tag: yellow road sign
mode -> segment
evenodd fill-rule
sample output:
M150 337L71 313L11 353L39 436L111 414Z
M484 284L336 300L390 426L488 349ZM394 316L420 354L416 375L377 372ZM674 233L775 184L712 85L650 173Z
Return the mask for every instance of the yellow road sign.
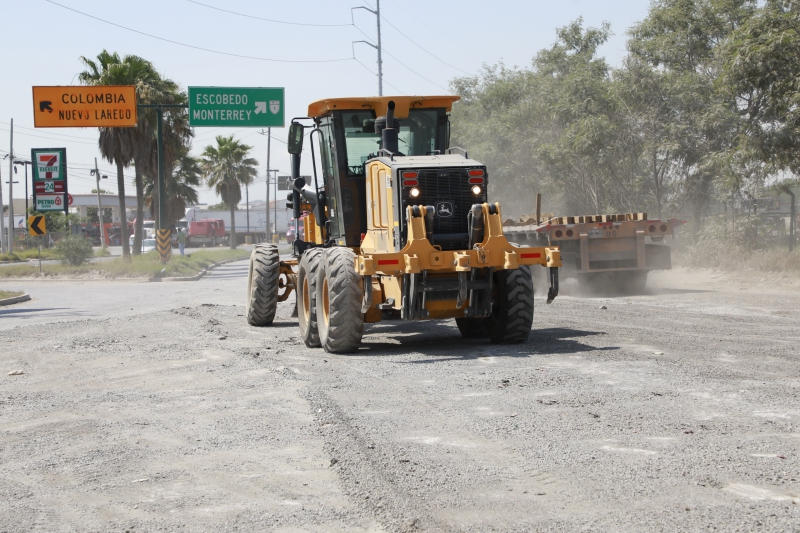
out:
M137 121L135 86L33 86L34 121L35 127L136 127Z
M28 216L28 225L29 235L34 236L44 235L47 233L46 228L45 216L38 215L40 216Z
M156 248L162 262L167 262L171 256L171 230L167 229L163 230L159 229L156 236Z

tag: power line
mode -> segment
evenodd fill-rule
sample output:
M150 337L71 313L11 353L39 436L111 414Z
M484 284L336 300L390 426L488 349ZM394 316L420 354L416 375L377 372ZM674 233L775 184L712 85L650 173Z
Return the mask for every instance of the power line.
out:
M79 136L75 136L47 131L46 134L56 136L62 137L60 136L79 139L89 140L89 137ZM29 131L36 131L42 133L40 129L29 128L20 126L15 124L15 132L17 129L21 129ZM6 122L0 121L0 124L2 124L10 126L10 123Z
M220 8L192 0L186 0L192 3L208 8L242 17L265 21L274 23L299 26L324 27L337 27L350 26L353 24L322 24L300 23L276 20L241 13Z
M289 63L323 63L349 61L353 58L326 59L318 60L293 60L266 58L225 52L197 46L188 44L158 36L134 29L100 18L55 2L52 0L44 0L47 2L92 19L126 30L135 33L159 40L189 48L226 56L270 62Z
M64 139L62 139L51 137L45 137L40 135L36 135L28 133L15 131L15 134L22 135L50 140L54 141L65 142L69 142L83 144L90 144L95 145L98 143L94 142L78 141L72 140L68 141ZM0 131L10 132L9 129L0 128Z
M414 15L410 10L402 12L415 20L430 30L432 35L440 36L441 32L441 28L435 28L428 24L422 19ZM454 43L458 45L462 48L467 48L473 51L473 52L480 53L480 51L473 47L469 45L463 43L454 39L449 35L446 38L449 43ZM364 0L365 4L369 5L368 1ZM385 22L389 22L388 20Z
M441 88L446 91L450 90L446 88L427 78L421 74L405 64L383 47L382 48L383 52L384 52L391 57L401 65L407 69L421 78L436 86ZM371 38L362 30L356 25L353 26L366 37L371 40Z
M382 19L399 33L416 46L432 57L444 64L467 75L471 75L470 73L463 70L445 61L432 53L420 45L404 33L398 28L390 21L381 15Z
M370 69L360 61L356 58L354 57L353 59L366 70L372 74L373 75L378 75ZM406 93L405 93L384 79L384 83L392 88L402 95L406 95Z

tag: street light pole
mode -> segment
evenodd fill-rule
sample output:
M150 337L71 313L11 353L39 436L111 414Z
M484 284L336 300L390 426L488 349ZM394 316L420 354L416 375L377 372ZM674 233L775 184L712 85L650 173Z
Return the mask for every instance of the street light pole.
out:
M275 199L276 205L273 211L273 218L274 222L273 226L277 233L277 222L278 202L277 198L278 194L278 190L277 173L280 171L277 169L270 169L274 174L274 183L276 186L276 190ZM268 176L268 187L271 183ZM280 235L279 231L277 235Z
M27 218L29 208L29 203L28 178L28 174L27 169L30 164L31 166L31 161L17 159L15 162L15 165L24 165L25 169L25 191L26 209L25 213Z
M267 143L266 184L265 227L265 242L270 242L271 238L271 233L269 221L270 219L270 190L269 186L270 176L270 162L271 140L271 128L267 128L266 132L262 129L258 134L267 136Z
M13 117L10 122L10 139L9 162L9 217L8 240L8 245L7 249L9 254L13 252L14 219L13 200L13 165L14 161L13 150Z
M266 228L267 242L272 242L272 229L269 223L270 217L270 183L269 185L270 177L270 168L271 146L271 128L267 128L267 138L268 142L267 151L267 173L266 171L267 179L266 202Z
M96 178L96 190L98 210L98 219L100 228L101 242L101 246L104 250L106 247L106 243L104 226L102 212L100 192L100 174L97 163L97 159L95 156L95 168L93 172Z
M4 205L2 195L2 183L0 183L0 253L6 254L4 219ZM2 173L0 170L0 182L2 179Z

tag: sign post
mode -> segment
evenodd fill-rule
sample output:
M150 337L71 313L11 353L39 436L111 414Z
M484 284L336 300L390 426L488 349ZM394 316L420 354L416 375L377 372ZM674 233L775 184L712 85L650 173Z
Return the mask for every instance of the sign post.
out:
M45 216L37 215L39 216L28 216L28 227L29 235L34 236L38 236L38 250L39 268L40 276L42 272L41 253L42 237L47 234Z
M193 127L284 127L284 88L265 88L189 87L189 125Z
M66 148L31 149L31 158L33 169L32 179L33 183L34 209L40 212L61 211L68 212L67 167Z

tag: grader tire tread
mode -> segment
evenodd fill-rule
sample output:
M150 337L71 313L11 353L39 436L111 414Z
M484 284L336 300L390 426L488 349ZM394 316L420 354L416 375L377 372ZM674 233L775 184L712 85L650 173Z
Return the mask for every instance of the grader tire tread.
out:
M529 266L521 266L515 270L502 270L497 273L497 301L493 306L492 315L486 319L486 323L491 341L495 343L507 344L524 342L528 339L532 325L534 311L533 284Z
M303 253L298 269L297 297L298 305L298 319L303 341L309 347L321 347L318 326L317 306L316 297L316 286L319 268L324 268L323 262L324 256L322 248L311 248ZM304 287L306 278L308 281L309 289L309 315L308 324L306 324L304 310L305 300Z
M280 261L277 247L272 245L257 245L251 255L250 270L248 292L247 319L249 324L255 326L266 326L271 324L274 320L277 310L280 268Z
M349 353L358 349L363 335L364 318L361 309L363 293L361 276L355 271L354 265L355 253L347 248L329 248L323 258L324 268L319 271L317 285L317 302L320 342L325 351L331 353ZM326 324L323 313L323 281L327 277L329 306L328 320Z

